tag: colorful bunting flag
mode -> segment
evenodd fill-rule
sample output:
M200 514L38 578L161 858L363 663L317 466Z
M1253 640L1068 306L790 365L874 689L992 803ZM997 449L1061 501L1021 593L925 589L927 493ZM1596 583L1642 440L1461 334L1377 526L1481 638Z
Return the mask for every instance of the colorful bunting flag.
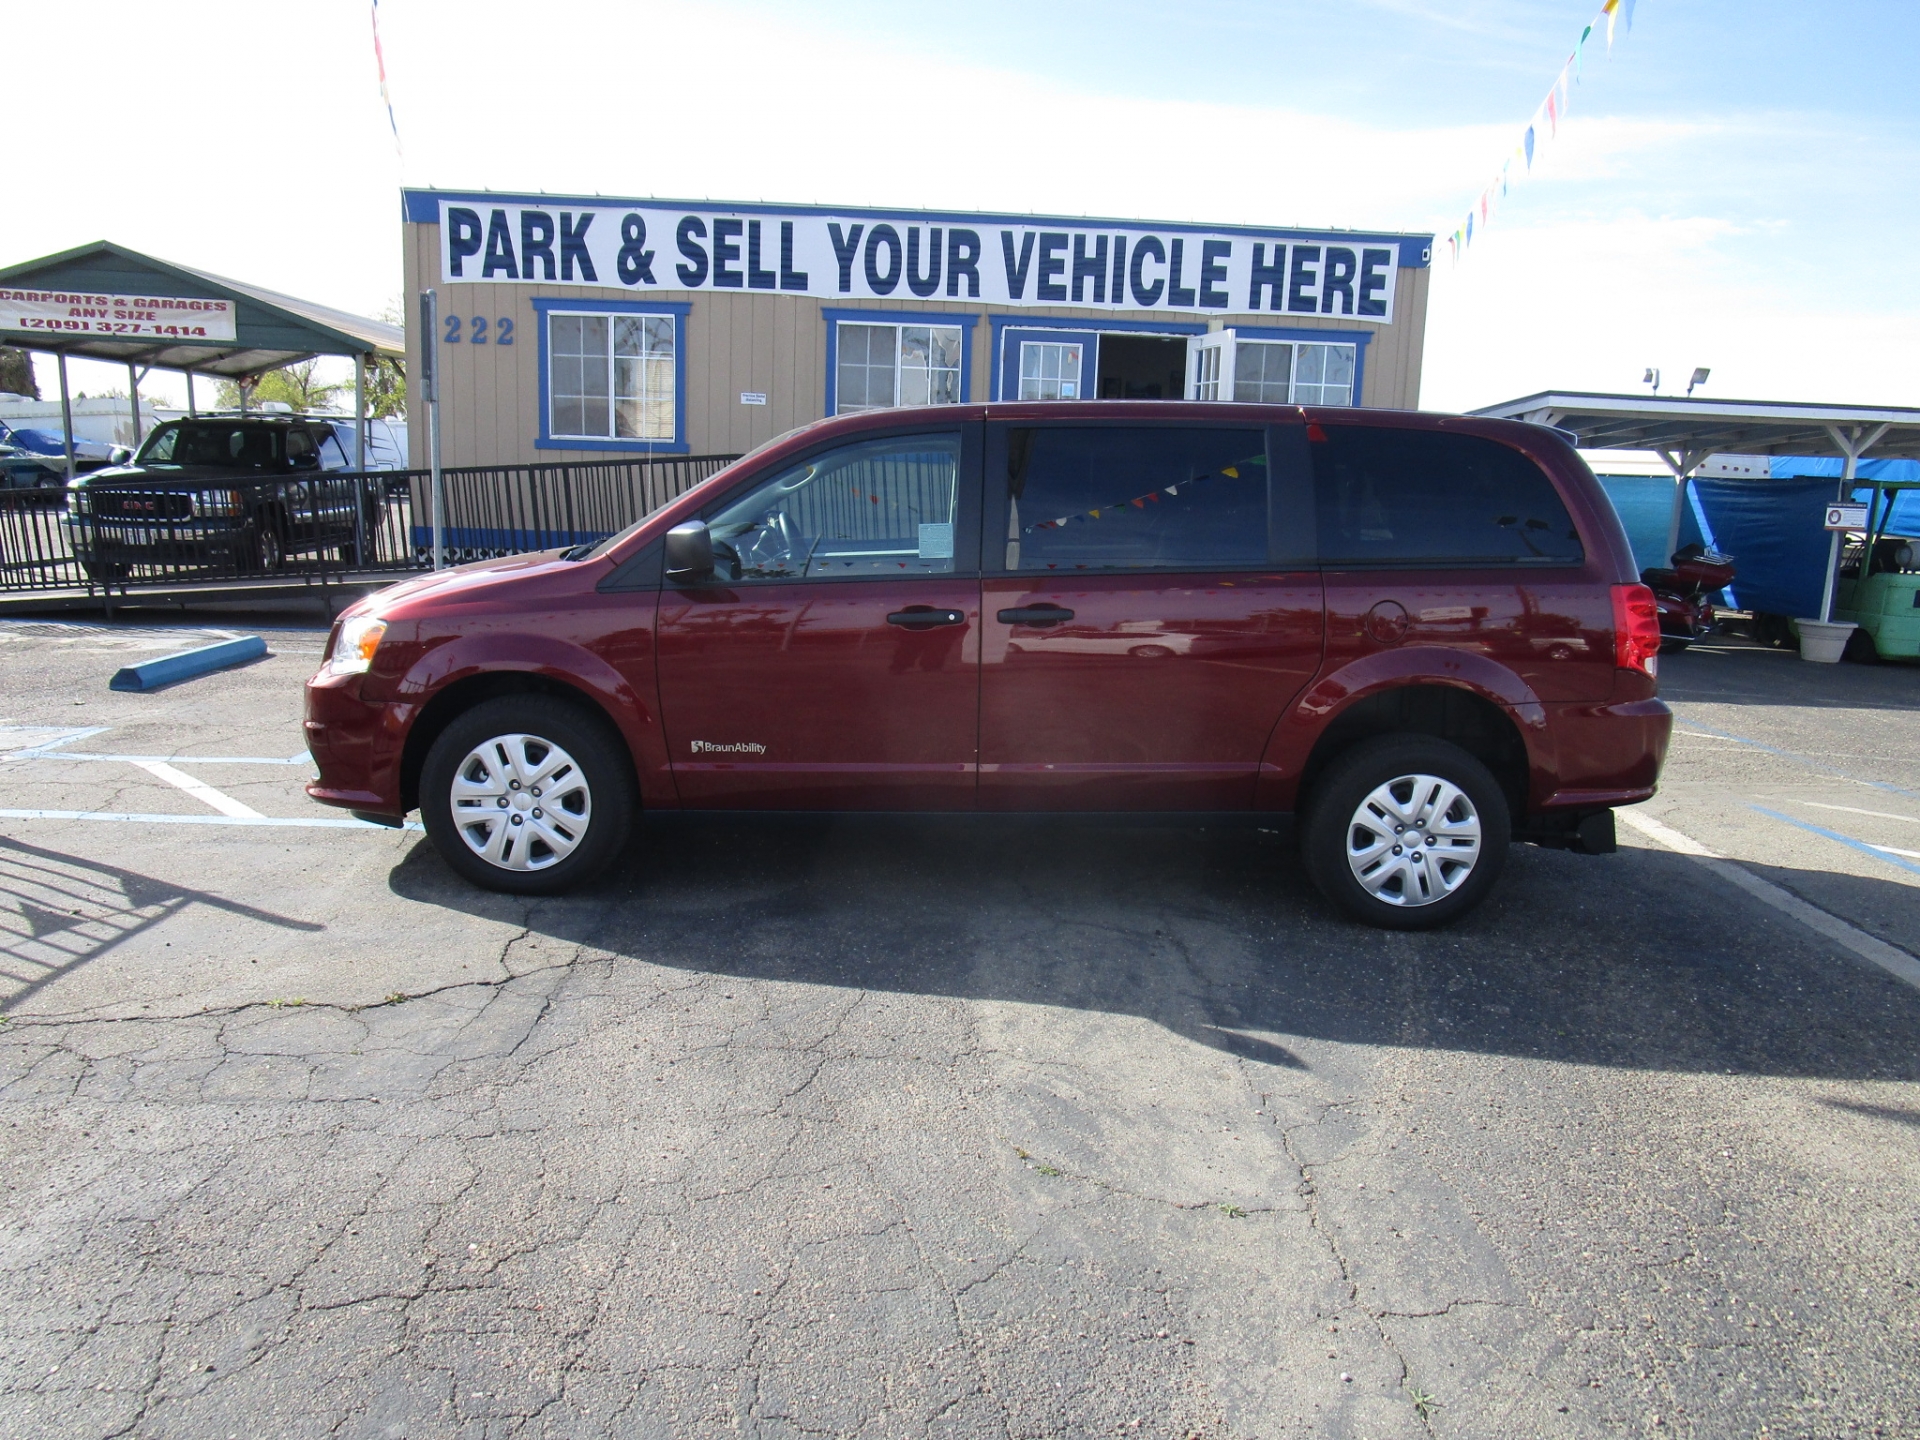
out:
M1582 30L1573 49L1542 102L1530 120L1512 154L1493 181L1482 192L1467 216L1465 224L1447 238L1455 264L1473 244L1476 210L1482 230L1509 190L1512 158L1521 158L1530 173L1537 147L1537 132L1543 111L1550 138L1557 138L1559 123L1570 111L1572 85L1582 77L1585 46L1604 20L1607 48L1611 56L1617 22L1623 20L1630 35L1636 0L1604 0L1599 13Z
M378 25L378 0L372 0L371 13L374 46L380 93L388 114L397 154L404 154L388 86Z

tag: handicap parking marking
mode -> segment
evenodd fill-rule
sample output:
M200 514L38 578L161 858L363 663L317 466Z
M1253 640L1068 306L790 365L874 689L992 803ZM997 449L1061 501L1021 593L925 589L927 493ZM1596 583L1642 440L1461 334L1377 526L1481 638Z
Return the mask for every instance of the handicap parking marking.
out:
M42 754L107 731L110 727L102 726L84 727L28 726L0 725L0 759L20 759L37 758Z
M1920 989L1920 959L1812 904L1780 886L1751 873L1745 867L1678 830L1634 808L1622 808L1614 812L1622 822L1654 842L1684 856L1763 903L1799 921L1803 925L1915 989Z
M1822 826L1799 820L1763 806L1755 805L1750 807L1756 812L1806 832L1820 836L1907 872L1920 877L1920 865L1899 857L1912 855L1920 859L1920 852L1901 850L1860 840Z
M1677 718L1682 718L1691 729L1676 728L1677 733L1745 746L1786 761L1823 776L1844 780L1888 793L1920 799L1920 793L1886 782L1865 778L1840 769L1825 765L1807 756L1758 741L1719 730L1686 716L1681 702L1668 701Z

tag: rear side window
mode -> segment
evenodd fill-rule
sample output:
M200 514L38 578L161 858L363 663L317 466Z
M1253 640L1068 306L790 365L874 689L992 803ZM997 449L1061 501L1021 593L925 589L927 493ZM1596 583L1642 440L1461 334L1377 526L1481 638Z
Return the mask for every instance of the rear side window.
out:
M1583 547L1562 500L1548 476L1525 455L1498 442L1471 435L1365 426L1328 425L1315 428L1312 445L1322 563L1457 566L1504 564L1578 564L1584 559Z
M1259 567L1267 563L1268 466L1264 431L1199 428L1101 426L1010 429L1007 438L1008 527L1006 569L1023 571Z

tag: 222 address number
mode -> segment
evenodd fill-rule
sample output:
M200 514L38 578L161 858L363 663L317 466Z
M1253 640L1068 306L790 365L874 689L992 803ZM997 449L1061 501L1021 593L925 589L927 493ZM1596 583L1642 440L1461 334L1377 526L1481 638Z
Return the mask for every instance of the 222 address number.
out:
M467 344L488 344L490 322L495 333L491 343L504 346L514 344L515 321L510 317L501 317L491 322L488 317L476 315L469 320L457 315L445 316L446 333L443 338L445 343L462 343L462 325L468 326Z

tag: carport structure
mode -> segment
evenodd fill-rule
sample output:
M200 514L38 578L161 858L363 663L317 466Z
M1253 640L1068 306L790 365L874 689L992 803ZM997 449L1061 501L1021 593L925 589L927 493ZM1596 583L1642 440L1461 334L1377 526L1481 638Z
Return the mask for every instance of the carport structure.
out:
M1857 462L1871 451L1876 458L1920 458L1920 408L1716 399L1550 391L1474 410L1473 415L1526 421L1555 427L1572 435L1579 448L1651 451L1659 455L1674 475L1674 499L1665 554L1677 549L1689 480L1710 455L1839 456L1845 461L1837 494L1845 500L1855 479ZM1831 539L1819 621L1830 619L1840 540L1838 532Z
M195 409L193 376L204 374L238 381L249 382L272 370L320 356L351 358L355 365L356 469L365 470L366 368L374 359L404 360L404 334L396 326L135 252L112 242L101 241L0 270L0 344L58 357L67 475L74 475L71 406L66 361L70 355L125 363L136 443L140 435L139 382L155 367L187 374L190 411Z

